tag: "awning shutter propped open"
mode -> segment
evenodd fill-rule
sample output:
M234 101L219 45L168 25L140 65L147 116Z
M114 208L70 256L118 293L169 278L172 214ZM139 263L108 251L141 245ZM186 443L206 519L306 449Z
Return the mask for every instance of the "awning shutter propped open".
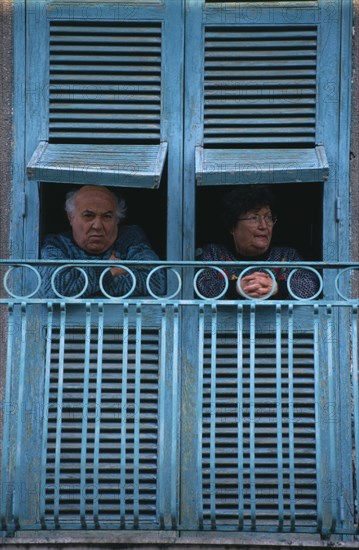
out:
M76 184L89 184L119 186L126 186L140 188L159 188L161 177L167 154L167 143L139 145L57 144L41 140L27 166L27 174L30 179L45 182Z
M196 177L197 185L221 185L254 184L323 182L328 178L329 166L323 145L314 148L292 149L215 149L196 146Z

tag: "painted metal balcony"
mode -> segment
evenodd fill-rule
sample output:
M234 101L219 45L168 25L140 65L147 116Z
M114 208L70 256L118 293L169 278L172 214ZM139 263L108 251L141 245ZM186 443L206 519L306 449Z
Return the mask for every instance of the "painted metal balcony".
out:
M197 287L201 270L214 269L225 280L225 262L210 263L202 262L121 263L127 270L146 269L148 295L110 297L103 283L108 262L81 262L5 261L1 263L3 282L1 305L2 337L2 360L6 365L6 384L3 402L3 436L1 514L3 530L9 532L20 529L126 529L287 533L321 536L358 534L356 503L359 492L359 468L358 300L350 289L359 269L359 263L264 263L261 268L287 267L292 270L305 267L318 279L318 290L312 297L303 299L291 292L288 300L223 299L224 291L215 298L205 300ZM83 279L83 290L75 297L62 295L56 286L58 274L76 268ZM87 268L99 268L100 295L84 298ZM43 267L52 265L53 297L41 296ZM161 270L167 274L167 290L165 296L154 293L150 283ZM242 269L254 267L247 263L238 264Z

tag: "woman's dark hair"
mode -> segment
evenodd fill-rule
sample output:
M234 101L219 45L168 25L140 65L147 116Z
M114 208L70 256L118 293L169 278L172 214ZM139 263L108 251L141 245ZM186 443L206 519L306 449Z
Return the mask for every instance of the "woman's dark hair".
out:
M263 207L269 207L272 213L275 214L275 202L274 197L268 187L262 187L257 185L247 186L243 186L241 185L223 196L222 201L222 222L225 228L230 231L234 228L238 220L242 215L251 210L259 209Z

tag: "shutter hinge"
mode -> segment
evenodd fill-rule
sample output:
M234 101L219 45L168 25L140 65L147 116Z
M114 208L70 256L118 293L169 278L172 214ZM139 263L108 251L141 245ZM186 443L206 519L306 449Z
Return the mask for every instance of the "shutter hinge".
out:
M341 219L341 200L339 196L337 196L336 199L335 210L336 220L338 223Z
M25 217L26 215L26 194L24 190L21 194L20 199L20 209L22 217Z

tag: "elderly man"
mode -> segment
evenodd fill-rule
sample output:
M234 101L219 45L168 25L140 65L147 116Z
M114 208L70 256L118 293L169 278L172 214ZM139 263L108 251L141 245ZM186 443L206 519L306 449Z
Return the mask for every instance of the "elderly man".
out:
M111 269L102 277L102 286L110 296L122 296L130 290L133 284L133 279L126 269L114 265L121 260L141 260L158 261L158 257L151 247L142 229L137 226L127 226L120 223L124 218L126 210L125 202L105 187L86 185L67 195L65 208L71 228L69 232L47 236L41 250L41 258L52 260L80 260L85 262L82 267L88 278L88 285L81 297L91 297L101 295L100 281L101 275L106 268L102 266L86 266L86 260L109 260ZM62 295L71 297L80 294L85 284L84 277L78 269L65 268L55 276L54 285L57 291ZM132 294L147 295L146 278L152 267L136 267L130 268L136 279L136 285ZM56 297L50 280L57 266L42 266L41 273L43 281L42 292L48 297ZM163 270L158 270L150 279L150 289L157 294L163 294L165 290L165 279Z

